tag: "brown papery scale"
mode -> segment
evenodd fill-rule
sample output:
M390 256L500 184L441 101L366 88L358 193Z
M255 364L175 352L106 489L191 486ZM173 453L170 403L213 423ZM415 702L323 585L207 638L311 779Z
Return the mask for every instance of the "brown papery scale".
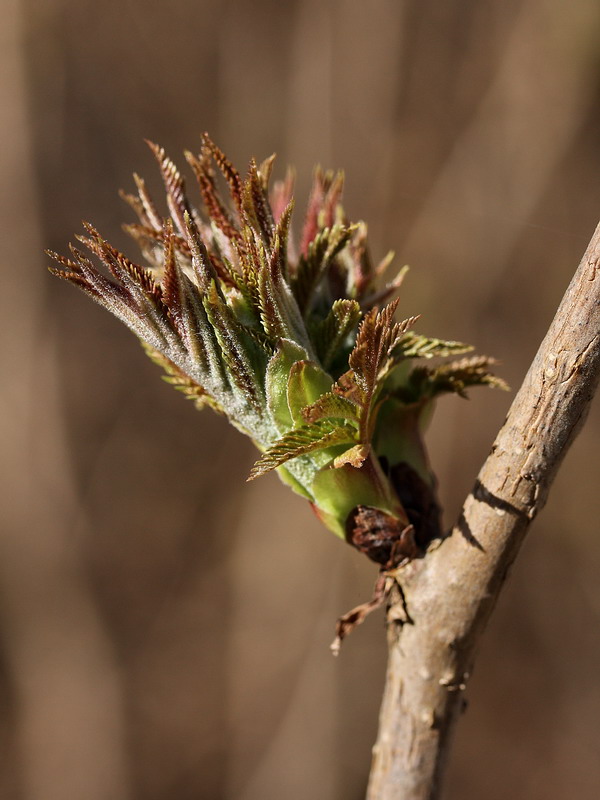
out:
M420 552L415 540L415 532L412 524L404 525L396 518L380 509L369 506L359 505L350 512L346 522L346 538L349 543L385 569L393 569L405 560L416 558Z
M414 559L422 555L431 541L441 537L441 511L433 489L408 463L402 462L395 465L389 471L392 484L407 514L410 524L406 525L402 521L382 510L371 506L358 505L350 513L346 521L346 541L386 570L393 570L405 561Z

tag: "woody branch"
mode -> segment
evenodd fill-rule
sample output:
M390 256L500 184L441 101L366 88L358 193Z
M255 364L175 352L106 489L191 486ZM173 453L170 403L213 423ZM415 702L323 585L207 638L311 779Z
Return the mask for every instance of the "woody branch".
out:
M440 795L441 779L453 730L464 704L464 692L473 664L476 648L507 574L533 519L545 504L552 481L568 449L583 424L600 377L600 229L599 225L518 393L451 534L420 559L398 569L397 576L401 588L388 610L389 663L367 800L433 800Z

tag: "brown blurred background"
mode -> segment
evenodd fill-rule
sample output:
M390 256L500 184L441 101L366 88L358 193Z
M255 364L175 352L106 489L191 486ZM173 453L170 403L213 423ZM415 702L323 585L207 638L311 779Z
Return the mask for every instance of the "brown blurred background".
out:
M299 198L305 198L313 164L346 168L346 206L352 217L369 220L373 254L379 258L391 247L413 267L401 296L403 314L423 313L423 332L469 341L502 360L501 374L517 388L600 216L600 6L596 0L320 0L186 0L180 1L2 0L0 87L2 123L2 306L0 617L0 797L4 800L354 800L363 798L386 658L382 615L374 617L350 638L336 662L328 651L336 616L369 595L375 569L319 526L306 505L271 477L244 484L253 456L251 445L214 415L198 412L162 382L128 330L83 296L47 274L43 246L63 251L81 219L91 219L109 239L136 255L119 226L131 216L115 194L137 170L158 188L157 171L142 138L158 140L178 162L207 129L237 164L277 151L280 176L287 162L297 165ZM464 800L595 798L600 795L600 571L599 410L597 402L512 573L482 648L448 778L448 798ZM510 396L477 391L469 402L451 398L442 403L428 439L450 524L508 408Z

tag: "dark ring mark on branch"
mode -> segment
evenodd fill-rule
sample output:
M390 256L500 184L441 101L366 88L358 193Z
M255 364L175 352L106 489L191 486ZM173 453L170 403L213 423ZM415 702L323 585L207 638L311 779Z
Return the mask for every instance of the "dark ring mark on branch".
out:
M457 528L467 542L482 552L486 550L472 532L465 517L464 513L461 513L460 517L456 525Z
M477 500L486 504L492 508L503 511L526 520L529 518L525 512L503 499L493 494L477 478L471 495Z

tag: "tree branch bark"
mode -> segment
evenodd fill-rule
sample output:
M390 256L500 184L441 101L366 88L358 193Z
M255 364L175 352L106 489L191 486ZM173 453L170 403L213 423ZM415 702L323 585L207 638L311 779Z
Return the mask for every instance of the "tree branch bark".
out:
M533 519L545 504L550 486L563 458L584 421L600 377L600 229L599 225L516 397L471 493L467 497L459 520L449 536L431 548L423 559L411 562L397 571L399 589L388 610L389 662L367 800L433 800L439 797L442 774L454 726L464 705L463 694L473 664L476 647L511 565Z

